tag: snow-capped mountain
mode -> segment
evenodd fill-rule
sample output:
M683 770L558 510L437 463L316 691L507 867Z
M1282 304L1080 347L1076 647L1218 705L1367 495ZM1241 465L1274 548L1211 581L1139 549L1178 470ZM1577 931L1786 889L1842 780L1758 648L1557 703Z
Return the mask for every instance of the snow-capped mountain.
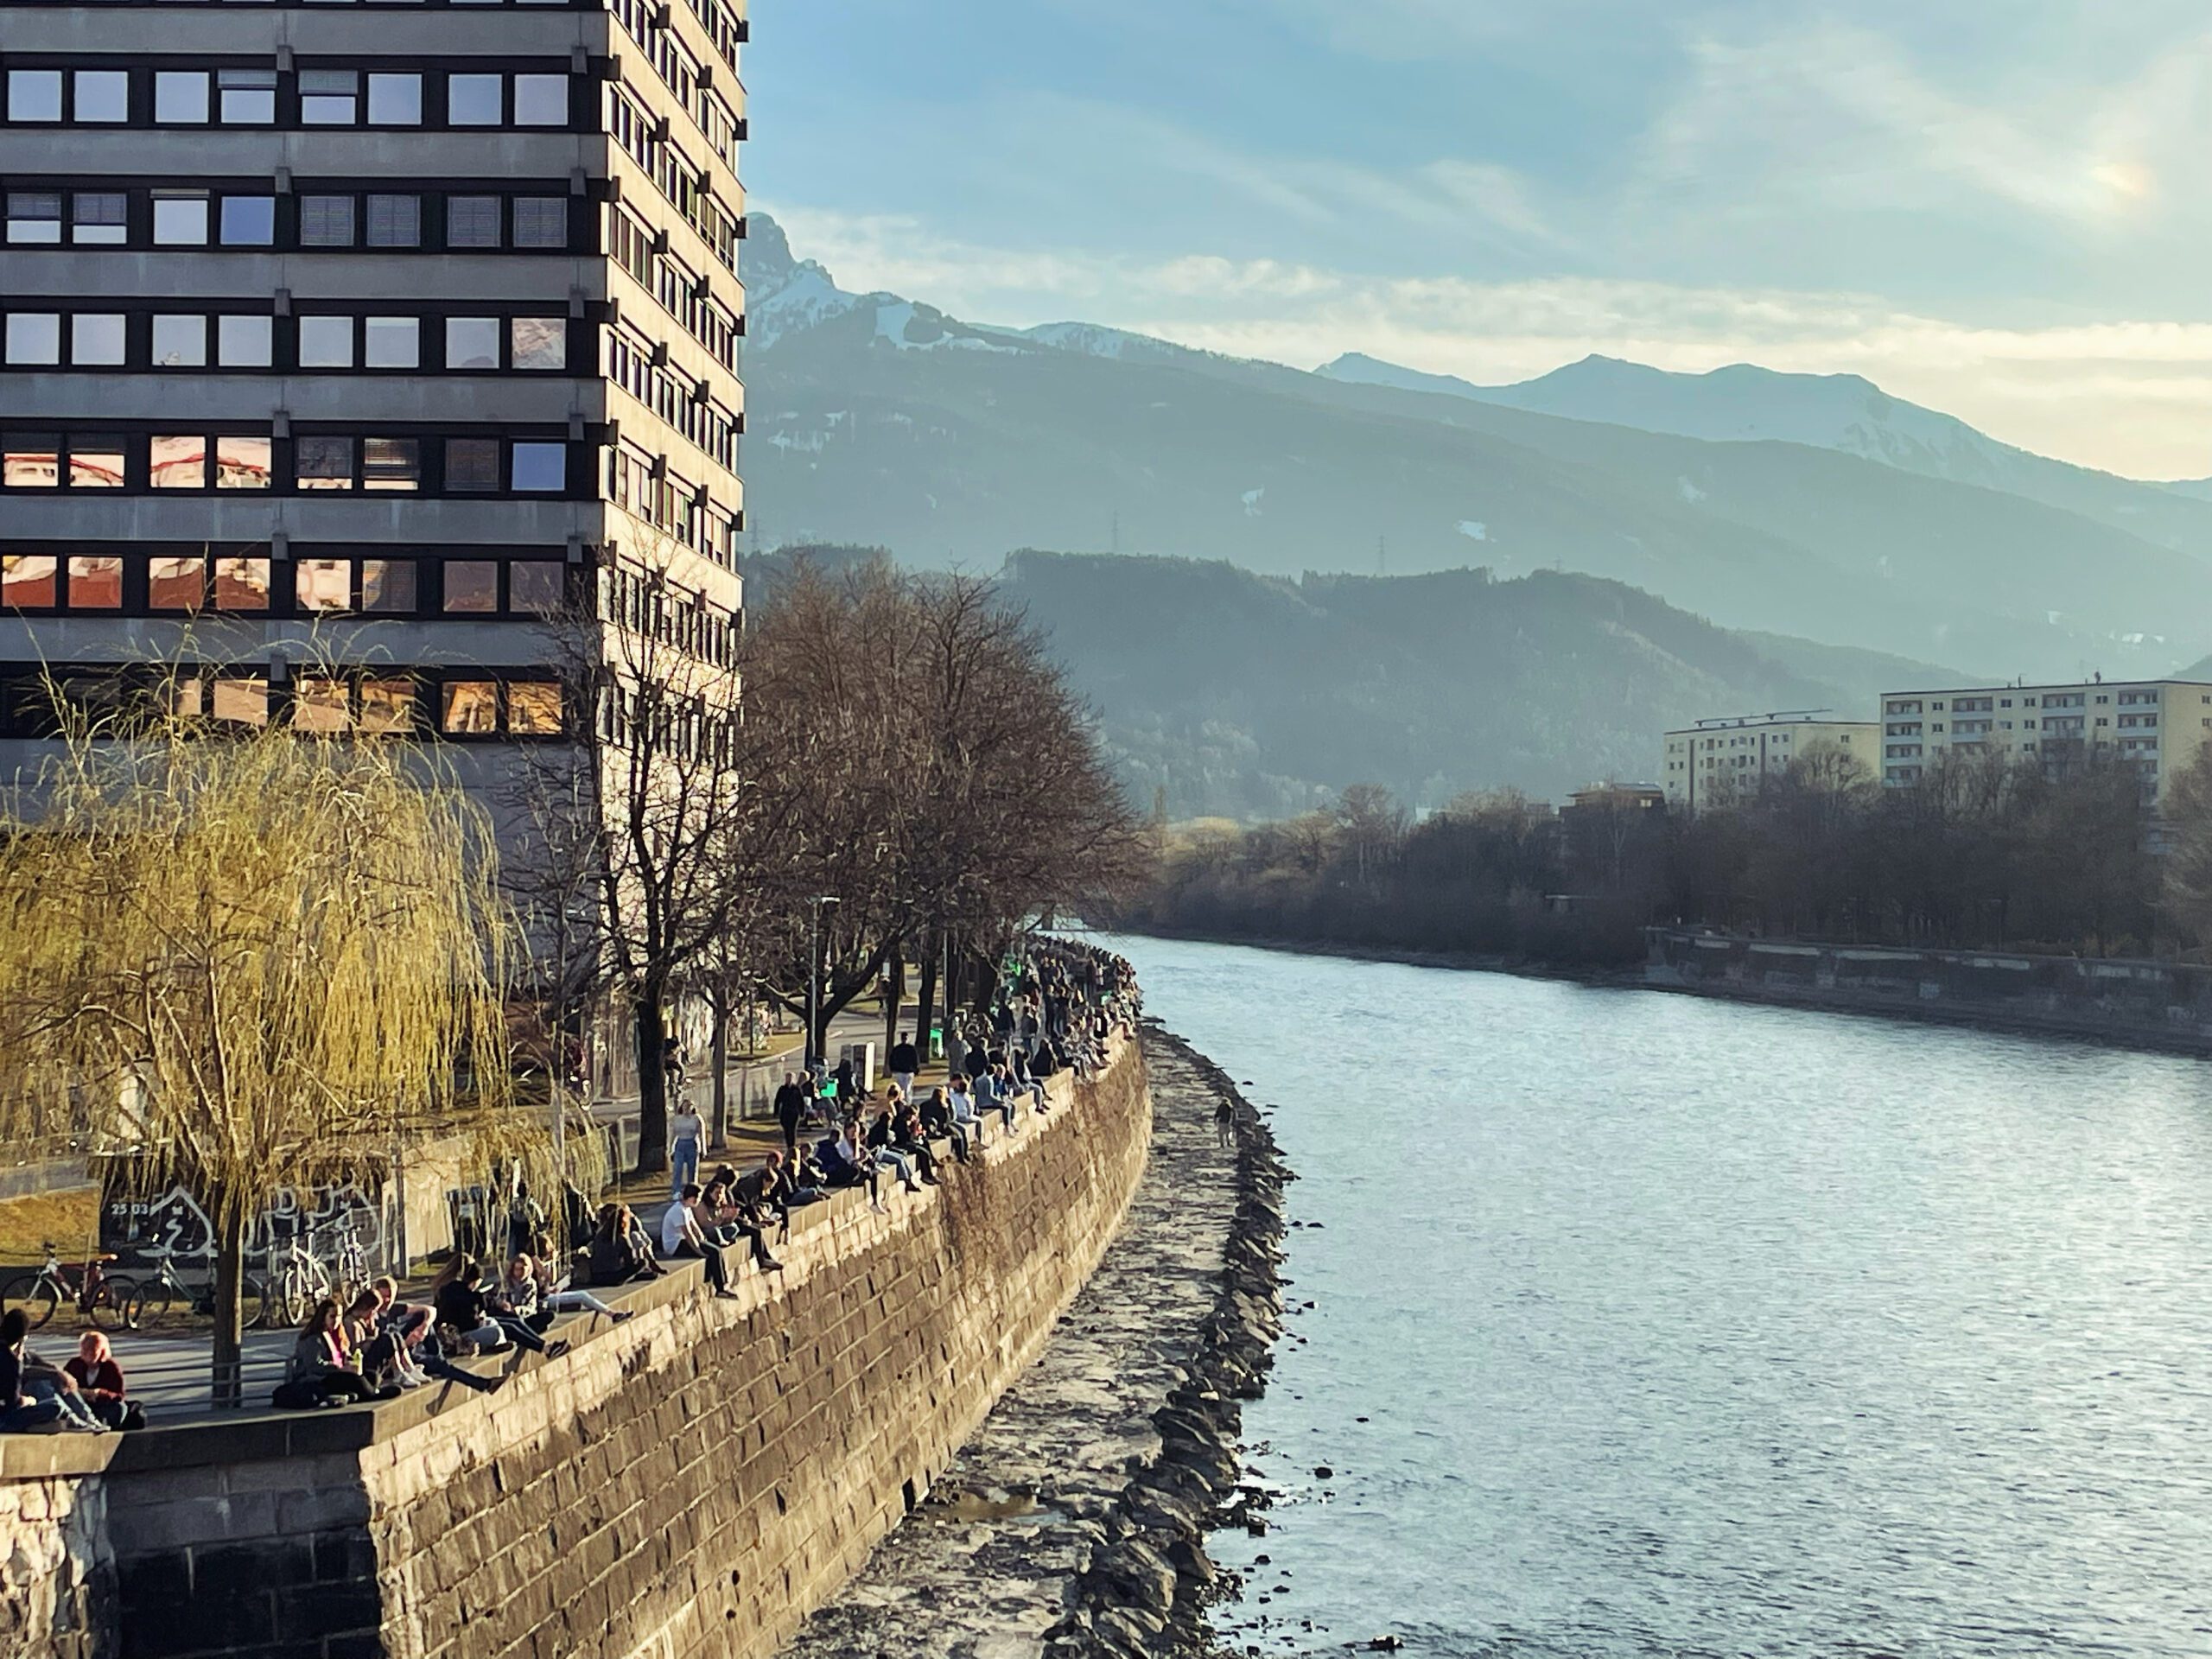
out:
M2204 548L2208 526L2202 513L2172 509L2171 494L2204 495L2200 486L2148 484L2051 459L1998 441L1954 416L1891 396L1862 376L1788 373L1741 363L1700 373L1676 372L1595 354L1524 383L1485 387L1453 376L1427 373L1353 352L1324 365L1315 372L1338 381L1438 394L1574 420L1606 423L1709 442L1780 442L1836 451L1927 477L2018 494L2118 524L2169 546Z
M1071 321L1017 328L967 322L908 296L845 291L819 264L795 259L772 218L755 213L742 264L752 310L747 346L748 520L757 547L810 541L888 545L909 559L987 568L1016 548L1112 549L1227 559L1256 571L1436 571L1478 564L1504 577L1559 568L1628 582L1729 626L1805 636L2004 673L2162 672L2208 643L2188 617L2212 612L2212 502L2024 454L1943 416L1885 398L1865 382L1765 374L1683 377L1598 361L1520 387L1489 390L1382 365L1338 363L1325 375L1191 350L1130 332Z

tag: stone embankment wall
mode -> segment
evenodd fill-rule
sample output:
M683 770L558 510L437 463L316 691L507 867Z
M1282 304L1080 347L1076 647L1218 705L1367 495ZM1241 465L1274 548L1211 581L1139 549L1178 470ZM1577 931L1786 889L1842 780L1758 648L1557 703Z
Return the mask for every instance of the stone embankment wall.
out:
M0 1436L0 1654L48 1659L92 1659L105 1651L101 1633L113 1627L115 1562L106 1534L103 1486L94 1472L104 1460L85 1437Z
M1144 1039L1154 1106L1151 1154L1124 1227L1043 1350L964 1447L922 1507L877 1548L848 1589L811 1618L783 1659L874 1659L887 1654L997 1659L1123 1659L1201 1649L1205 1605L1221 1583L1205 1550L1207 1533L1247 1499L1238 1456L1243 1402L1259 1394L1282 1315L1277 1274L1284 1173L1267 1127L1218 1070L1173 1034L1148 1022Z
M1681 929L1648 929L1649 954L1643 982L1652 988L2008 1029L2061 1033L2191 1052L2212 1052L2212 968L2172 963L1891 949L1767 941Z
M1144 1166L1152 1111L1143 1058L1133 1043L1090 1085L1056 1079L1052 1110L998 1138L966 1167L943 1159L944 1185L913 1197L892 1189L880 1214L856 1192L801 1210L778 1254L788 1270L764 1277L729 1252L734 1299L703 1295L694 1268L622 1294L637 1318L592 1332L560 1360L524 1359L504 1389L486 1397L437 1386L379 1407L103 1437L106 1469L65 1482L87 1515L105 1505L107 1550L85 1554L95 1589L105 1559L120 1586L111 1611L76 1649L44 1637L0 1640L0 1656L362 1659L747 1659L772 1653L915 1504L1040 1346L1113 1236ZM16 1543L27 1523L8 1522L0 1550Z

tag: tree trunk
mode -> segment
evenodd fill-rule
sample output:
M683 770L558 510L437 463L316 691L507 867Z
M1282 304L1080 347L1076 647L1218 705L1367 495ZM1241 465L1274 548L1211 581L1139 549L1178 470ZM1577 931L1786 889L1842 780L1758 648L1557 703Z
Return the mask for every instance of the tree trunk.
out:
M211 1353L211 1404L216 1409L235 1409L243 1406L243 1284L245 1266L245 1223L238 1205L223 1201L221 1194L207 1193L215 1217L217 1251L213 1287L214 1319Z
M934 1013L934 1004L938 986L940 952L935 934L925 936L924 954L921 960L916 1020L918 1048L925 1062L928 1055L928 1032Z
M640 984L633 1009L633 1033L639 1084L639 1112L636 1171L642 1174L665 1171L668 1166L668 1106L664 1061L665 1027L662 1001L665 982L654 977Z
M711 1148L718 1153L727 1147L728 1120L727 1078L728 1010L721 995L717 995L711 1004L714 1022L710 1058L712 1071L712 1109Z
M961 980L961 942L958 935L948 932L944 939L944 975L942 1019L949 1048L957 1009L957 988Z
M886 1056L898 1041L899 1014L905 986L905 964L901 946L893 945L887 969L884 1014L884 1052Z

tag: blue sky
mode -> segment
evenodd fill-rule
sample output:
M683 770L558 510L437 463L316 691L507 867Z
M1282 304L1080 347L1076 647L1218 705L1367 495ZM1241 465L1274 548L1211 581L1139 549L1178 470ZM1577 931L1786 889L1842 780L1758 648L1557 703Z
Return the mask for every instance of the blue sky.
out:
M1693 371L1743 359L1797 371L1858 372L2035 449L2145 476L2212 474L2212 14L2173 0L1862 0L1847 9L1778 0L1705 4L1565 0L753 0L747 181L752 195L849 287L888 288L977 320L1020 324L1077 317L1308 366L1349 349L1489 382L1524 378L1594 350Z

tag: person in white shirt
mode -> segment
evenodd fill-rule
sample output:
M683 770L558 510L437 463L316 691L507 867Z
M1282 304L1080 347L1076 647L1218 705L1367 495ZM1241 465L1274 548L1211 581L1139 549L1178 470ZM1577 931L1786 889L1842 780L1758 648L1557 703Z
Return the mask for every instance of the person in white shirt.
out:
M703 1122L697 1110L686 1101L677 1104L671 1125L671 1198L680 1195L683 1186L697 1179L703 1135Z
M946 1099L951 1134L958 1156L964 1162L970 1148L981 1141L982 1120L964 1076L955 1075L950 1079Z
M707 1279L716 1297L731 1294L720 1249L707 1239L696 1215L702 1189L695 1183L684 1185L664 1214L661 1225L661 1254L667 1257L695 1257L702 1261Z

